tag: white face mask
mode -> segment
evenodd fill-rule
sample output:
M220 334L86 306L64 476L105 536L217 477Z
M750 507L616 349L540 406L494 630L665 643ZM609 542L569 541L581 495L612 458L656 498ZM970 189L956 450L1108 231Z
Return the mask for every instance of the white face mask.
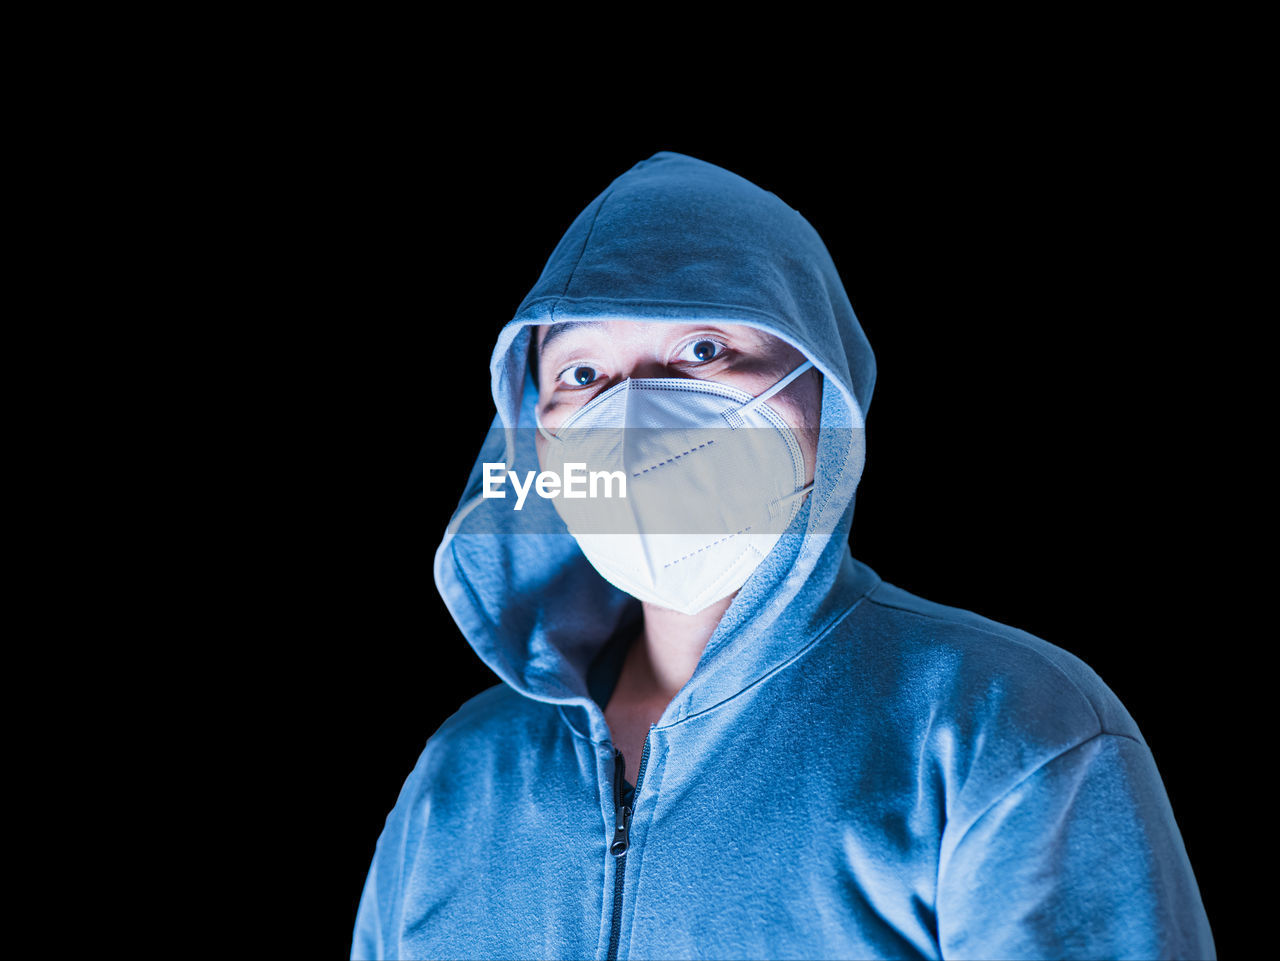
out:
M686 614L695 613L739 589L770 552L799 509L807 487L802 450L783 418L764 402L813 366L807 361L757 397L725 384L686 378L627 379L602 393L568 418L552 436L538 420L538 429L547 440L543 468L564 476L566 464L585 463L588 471L623 472L627 497L557 497L553 504L590 563L608 582L639 599Z

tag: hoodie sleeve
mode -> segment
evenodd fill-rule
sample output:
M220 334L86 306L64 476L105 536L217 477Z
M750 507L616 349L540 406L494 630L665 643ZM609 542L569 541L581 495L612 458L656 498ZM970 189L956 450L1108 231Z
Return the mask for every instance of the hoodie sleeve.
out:
M386 957L383 946L384 942L379 914L377 887L377 855L367 875L360 900L355 923L350 955L351 961L364 961Z
M400 916L399 900L401 875L403 868L402 852L406 833L405 818L403 814L404 804L398 802L388 817L377 843L374 854L364 885L356 917L350 955L351 961L371 961L398 957L396 942L389 936Z
M938 938L943 958L1216 958L1216 954L1199 891L1166 794L1148 747L1129 736L1100 733L1051 758L996 799L953 843L944 837L937 903Z
M355 920L350 955L352 961L392 959L399 956L399 931L403 917L403 880L407 861L415 855L411 824L413 812L424 802L421 793L425 773L425 761L435 743L433 739L404 783L394 806L387 816L366 877Z

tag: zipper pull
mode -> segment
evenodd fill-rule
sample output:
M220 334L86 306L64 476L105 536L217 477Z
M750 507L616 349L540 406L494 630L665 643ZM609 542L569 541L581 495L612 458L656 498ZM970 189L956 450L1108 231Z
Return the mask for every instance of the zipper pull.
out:
M610 849L611 853L615 856L620 856L625 854L629 846L629 828L632 810L627 806L622 806L619 811L615 833Z
M615 856L620 856L626 853L629 846L629 829L632 811L630 807L624 804L622 798L622 784L625 770L624 759L621 751L615 748L615 808L617 816L614 838L610 846L610 852Z

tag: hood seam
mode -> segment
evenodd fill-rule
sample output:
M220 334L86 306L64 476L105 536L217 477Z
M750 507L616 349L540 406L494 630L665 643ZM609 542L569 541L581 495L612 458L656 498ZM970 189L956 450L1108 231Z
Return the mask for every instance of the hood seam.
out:
M835 616L830 623L821 629L813 639L781 663L776 665L758 678L722 700L690 714L686 714L669 724L654 728L664 731L718 709L765 682L775 675L788 668L807 653L826 640L838 625L848 618L851 613L867 598L865 592Z
M559 299L563 299L571 285L572 281L589 245L602 209L615 189L611 186L601 198L592 219L581 249L570 271ZM549 309L549 318L554 324L554 314L556 305L554 302Z

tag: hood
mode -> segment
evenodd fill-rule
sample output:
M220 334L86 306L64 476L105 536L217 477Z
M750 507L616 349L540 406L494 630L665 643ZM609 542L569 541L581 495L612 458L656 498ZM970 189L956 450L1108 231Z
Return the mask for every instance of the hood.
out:
M639 616L639 603L604 580L585 558L549 500L531 496L519 514L506 501L482 498L483 463L502 462L521 476L539 468L533 438L536 393L527 353L535 326L570 320L619 320L750 325L775 335L804 353L824 377L814 489L773 550L742 587L707 644L693 676L668 706L658 726L675 723L726 700L800 653L872 586L876 576L851 558L848 542L857 485L865 458L865 421L875 378L874 357L821 237L802 215L773 194L718 166L679 153L656 153L619 176L579 214L555 248L535 285L499 335L490 363L496 415L435 557L435 583L458 626L481 659L506 683L528 697L586 711L564 716L595 742L609 739L603 712L588 693L588 667L617 630Z

